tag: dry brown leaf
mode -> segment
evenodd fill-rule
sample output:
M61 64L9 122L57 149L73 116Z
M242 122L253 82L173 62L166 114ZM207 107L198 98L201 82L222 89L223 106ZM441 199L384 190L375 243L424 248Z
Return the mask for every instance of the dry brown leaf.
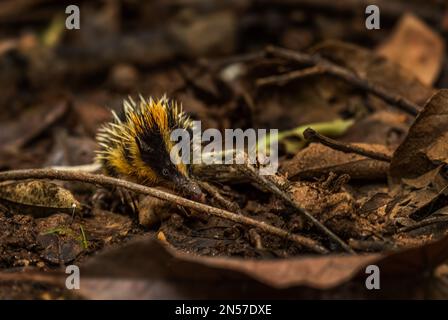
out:
M388 40L377 48L376 52L381 55L400 65L412 73L423 83L427 85L432 85L436 79L441 69L444 57L445 49L444 41L441 36L433 30L421 20L413 14L407 13L400 20Z
M448 162L447 134L448 126L448 90L440 90L429 100L412 125L404 141L395 151L391 162L389 175L392 190L396 191L396 195L389 205L390 218L411 218L419 220L425 217L442 205L441 200L446 198L448 182L445 169Z
M82 280L79 292L83 297L91 299L252 299L291 299L317 297L363 297L367 298L414 297L424 297L421 280L429 280L428 275L447 259L448 253L448 237L413 248L384 254L375 254L351 256L336 255L315 257L306 257L284 260L258 260L215 258L198 256L168 248L152 238L145 237L133 241L122 247L108 250L90 259L81 266ZM66 277L66 273L31 272L0 273L0 281L32 281L64 285ZM371 264L377 265L381 273L381 290L365 290L366 266Z
M438 208L437 201L443 196L443 192L445 189L447 181L445 179L445 187L433 186L432 184L424 188L413 190L410 188L403 188L400 193L395 196L388 205L388 218L393 220L396 223L403 225L400 219L405 218L409 222L408 218L419 220L423 217L427 216L434 210Z
M331 172L338 174L348 174L353 179L385 179L390 165L386 162L372 159L359 155L346 153L329 148L320 144L313 143L301 151L292 159L284 164L281 169L282 172L287 174L289 179L313 179L317 177L327 175ZM391 153L384 145L364 144L360 143L355 145L371 150L387 154Z
M403 140L409 128L409 125L407 120L407 116L402 113L396 112L389 110L382 110L368 115L365 117L357 121L350 127L347 130L338 140L352 143L355 142L360 142L374 144L384 144L390 148L396 148Z
M391 162L390 171L391 182L394 184L400 183L402 178L416 178L434 169L442 164L447 164L446 159L448 159L448 150L446 140L446 136L448 128L448 89L443 89L439 91L429 100L412 125L404 141L395 151Z
M36 240L38 245L42 248L41 258L48 262L52 264L60 264L62 263L67 264L75 259L83 250L79 240L73 239L63 239L54 233L48 233L46 234L42 234L37 236Z

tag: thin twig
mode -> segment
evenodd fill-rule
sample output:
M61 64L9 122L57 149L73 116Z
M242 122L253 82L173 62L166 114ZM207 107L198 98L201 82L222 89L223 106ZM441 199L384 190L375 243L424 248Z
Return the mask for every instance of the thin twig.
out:
M432 217L418 222L412 225L403 227L396 232L400 233L407 232L420 228L433 224L446 223L448 223L448 216L441 216L437 217Z
M115 178L97 174L93 174L82 172L76 172L47 169L26 169L22 170L16 170L0 172L0 181L32 179L52 179L70 181L77 181L99 185L107 187L121 187L135 192L152 196L164 200L208 214L220 217L238 223L252 226L258 228L264 232L285 238L311 250L318 253L328 253L327 249L314 240L301 235L293 234L281 229L268 224L266 222L260 221L241 215L190 200L181 197L164 191Z
M275 75L262 78L256 80L256 86L262 86L271 84L275 84L282 85L295 79L307 77L313 75L323 74L327 71L319 66L313 66L305 69L297 70L283 74L279 75Z
M276 183L272 179L268 179L268 176L259 175L254 168L250 165L243 166L238 166L239 171L246 175L251 177L270 191L274 194L279 197L286 202L297 211L301 214L331 239L337 243L346 251L350 253L355 253L352 248L348 245L340 238L318 220L310 213L295 202L289 195L282 191Z
M347 144L342 142L337 141L322 135L310 128L307 128L303 134L305 139L311 142L315 142L320 143L335 150L341 151L345 153L353 153L361 155L373 159L387 162L391 162L392 157L388 155L383 153L370 150L351 144Z
M235 203L228 200L221 195L218 189L214 186L206 182L200 181L195 181L199 184L200 188L206 191L224 208L230 211L236 212L236 213L240 214L242 213L240 207Z
M28 272L0 272L0 282L12 282L21 281L32 282L45 283L57 286L63 286L65 281L66 277L63 273L56 272L54 271L43 273L38 272L33 270Z
M366 91L380 98L390 104L395 106L404 111L414 116L418 114L420 107L404 97L390 92L383 87L370 81L364 77L346 68L340 66L328 60L316 55L311 55L273 46L269 46L265 49L267 53L275 56L294 61L309 67L318 66L323 73L336 77L358 88ZM294 77L284 75L284 78L286 78L291 81ZM297 74L301 77L301 73ZM283 78L281 82L285 82ZM263 79L258 80L263 82Z
M369 4L374 4L381 8L381 19L385 18L394 21L396 21L403 16L403 12L411 12L417 15L424 20L432 22L436 25L442 22L444 11L439 9L435 3L428 1L415 1L373 0L346 0L342 1L328 0L264 0L263 5L268 8L271 6L288 10L295 10L300 9L306 11L316 11L320 14L331 14L338 17L347 16L355 16L364 11Z

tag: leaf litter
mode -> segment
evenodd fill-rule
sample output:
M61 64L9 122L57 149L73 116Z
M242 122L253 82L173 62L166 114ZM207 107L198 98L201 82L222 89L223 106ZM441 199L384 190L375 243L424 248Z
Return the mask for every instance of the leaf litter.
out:
M207 190L209 203L296 234L303 235L325 246L331 254L319 255L300 245L258 229L148 198L73 182L26 181L0 184L0 297L73 297L53 281L62 279L62 265L81 264L85 278L81 292L83 298L239 298L370 297L420 297L428 292L426 286L443 283L445 262L447 258L448 157L446 113L448 94L436 82L439 74L446 73L444 40L433 25L426 25L416 14L402 16L392 33L380 33L366 42L356 41L349 22L332 31L342 40L328 41L323 26L329 23L325 14L315 13L317 24L298 29L295 25L287 26L279 45L344 68L352 77L351 82L294 60L263 51L263 47L271 42L268 31L259 42L251 36L257 20L245 20L246 7L214 8L215 12L200 14L185 7L176 14L166 11L166 26L141 33L137 30L151 20L152 4L140 4L145 8L131 25L124 21L125 35L117 26L123 17L115 14L117 4L112 2L101 8L90 8L91 21L109 19L111 28L93 24L86 25L81 34L72 38L63 34L40 43L38 31L15 36L15 42L1 40L7 48L0 52L0 64L6 67L0 81L5 90L0 103L11 108L1 114L0 165L1 170L51 166L74 166L90 163L95 149L94 136L99 125L110 119L108 108L118 111L124 96L140 93L158 95L166 93L182 102L186 111L203 122L204 128L278 128L283 136L280 142L280 171L273 179L281 192L347 243L356 254L344 254L341 246L261 181L232 170L202 171L200 178L212 186ZM381 161L351 152L345 152L304 139L303 132L308 126L345 144L391 156L391 161ZM365 267L373 263L379 265L385 277L382 293L367 293L362 286ZM384 91L418 106L416 118L402 111L378 93ZM37 273L51 279L47 293L38 292L20 279ZM11 279L22 284L20 293L6 293ZM294 39L299 33L309 39L300 45ZM358 79L369 81L370 89L360 88ZM280 30L270 21L263 30ZM237 54L253 52L260 49L249 59ZM153 51L143 45L151 38ZM50 15L44 18L55 23L56 19ZM410 32L417 32L418 38L409 37ZM106 35L100 42L94 35ZM259 85L269 77L270 84ZM400 287L407 282L409 291Z

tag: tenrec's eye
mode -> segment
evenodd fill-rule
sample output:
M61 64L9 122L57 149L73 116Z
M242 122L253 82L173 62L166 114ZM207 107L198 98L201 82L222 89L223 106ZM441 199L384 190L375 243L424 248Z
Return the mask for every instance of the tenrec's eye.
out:
M168 175L168 170L167 169L163 169L162 172L163 175L166 176Z

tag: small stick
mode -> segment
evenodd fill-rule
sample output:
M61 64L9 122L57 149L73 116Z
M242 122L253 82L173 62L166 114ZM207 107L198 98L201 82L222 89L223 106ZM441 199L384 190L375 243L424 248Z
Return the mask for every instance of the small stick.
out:
M341 151L345 153L353 153L361 155L373 159L387 162L391 162L392 157L386 154L379 152L369 150L352 144L348 144L331 139L318 133L314 130L308 127L303 134L305 139L311 142L315 142L320 143L331 148L335 150Z
M378 252L382 251L391 250L395 248L393 244L387 241L380 241L364 240L350 239L349 242L350 246L355 249L359 251L367 251Z
M265 53L261 51L260 51L248 53L243 54L235 55L229 57L218 59L213 60L203 59L199 61L199 64L212 70L218 70L225 66L236 63L242 63L246 62L251 61L265 57Z
M310 67L315 66L319 66L320 72L334 76L360 89L364 90L373 94L390 104L395 106L411 115L415 116L418 114L420 107L404 97L390 92L382 86L373 83L367 79L346 68L340 66L328 60L315 55L311 55L273 46L267 46L266 52L275 56L290 60ZM286 79L291 80L295 77L285 75L282 81ZM298 76L303 77L299 72ZM263 79L259 79L259 81L263 81Z
M156 198L164 200L208 214L220 217L234 222L252 226L258 228L264 232L285 238L311 250L315 252L324 254L329 252L327 249L314 240L301 235L293 234L262 221L258 221L251 218L190 200L181 197L164 191L123 180L98 174L93 174L76 171L64 171L49 169L25 169L21 170L15 170L0 172L0 181L32 179L51 179L69 181L77 181L99 185L107 187L121 187L135 192L152 196Z

